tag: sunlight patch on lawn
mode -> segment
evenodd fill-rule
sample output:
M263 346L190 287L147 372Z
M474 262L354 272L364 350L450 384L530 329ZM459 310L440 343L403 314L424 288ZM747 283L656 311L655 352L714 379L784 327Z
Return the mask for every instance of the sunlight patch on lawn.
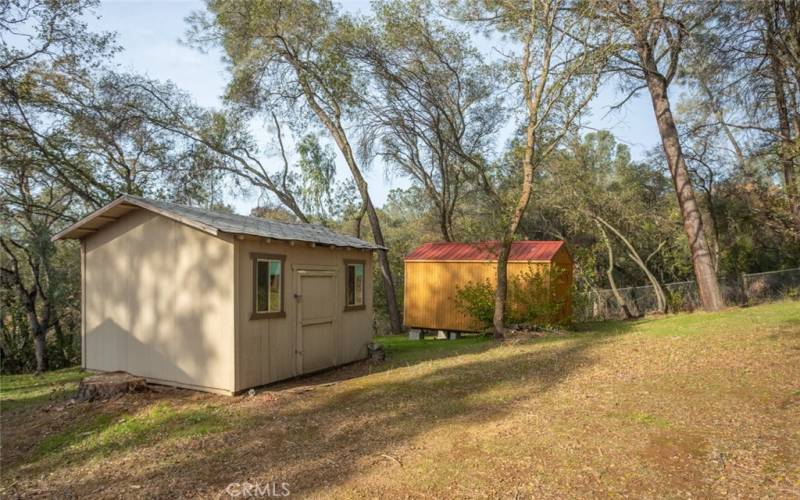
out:
M60 400L77 390L78 382L87 374L76 367L46 372L40 375L30 374L0 375L0 408L4 411L15 409L52 400Z
M176 408L165 403L159 403L136 414L116 416L105 414L98 415L66 431L50 435L38 444L35 455L39 458L75 460L89 459L106 456L114 452L167 440L196 437L225 430L228 426L228 422L220 408L208 405L185 408Z

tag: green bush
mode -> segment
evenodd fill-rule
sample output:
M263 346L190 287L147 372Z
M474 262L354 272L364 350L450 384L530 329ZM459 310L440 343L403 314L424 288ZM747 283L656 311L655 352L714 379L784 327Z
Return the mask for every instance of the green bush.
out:
M692 312L694 309L692 305L692 300L688 297L684 291L678 290L666 290L666 294L668 310L674 313L683 312Z
M458 308L473 318L477 324L484 328L489 326L493 323L494 309L494 296L495 290L488 279L483 282L474 283L470 282L463 287L457 287L456 296L456 303Z
M800 300L800 286L793 287L789 286L784 289L780 295L792 300Z
M550 287L551 283L555 284L561 279L563 271L554 267L549 273L531 267L516 276L509 277L506 313L504 320L506 324L523 324L545 326L564 323L569 318L562 318L561 312L564 305L564 300L559 300L555 294L556 286ZM469 282L462 287L458 287L456 293L456 303L458 308L473 318L478 326L485 328L492 324L494 312L494 299L495 289L488 279L479 283Z
M518 323L543 326L557 324L564 321L558 317L564 305L564 301L558 299L555 293L556 285L562 277L562 271L554 266L549 273L540 271L529 266L527 270L509 281L507 322L512 323Z

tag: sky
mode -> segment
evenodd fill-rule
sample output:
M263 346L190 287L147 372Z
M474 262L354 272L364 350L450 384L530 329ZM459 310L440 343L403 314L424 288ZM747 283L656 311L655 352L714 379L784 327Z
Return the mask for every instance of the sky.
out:
M140 0L103 0L94 17L88 20L90 28L97 31L112 31L117 33L117 39L123 50L113 60L120 70L133 72L164 81L170 80L193 97L198 104L208 107L220 107L227 76L220 52L203 53L180 43L186 28L185 18L193 11L204 8L203 1L180 0L145 1ZM604 129L612 131L619 142L629 145L634 159L641 159L659 140L651 105L647 96L643 94L629 101L623 109L609 113L609 108L622 97L613 85L601 89L591 107L589 116L583 120L588 129ZM366 173L370 193L377 207L384 204L391 189L408 186L406 181L386 172L382 165L373 165ZM227 196L226 200L238 213L248 214L258 201L255 197ZM339 3L346 10L351 12L366 11L369 7L369 0L344 0ZM338 158L337 177L346 178L349 174L343 160ZM495 42L487 40L479 40L483 53L491 49Z

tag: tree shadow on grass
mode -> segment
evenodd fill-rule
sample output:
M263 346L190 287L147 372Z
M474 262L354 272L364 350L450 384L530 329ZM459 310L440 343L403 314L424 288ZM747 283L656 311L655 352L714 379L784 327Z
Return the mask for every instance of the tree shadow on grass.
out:
M519 340L510 339L504 343L495 341L490 335L477 334L467 334L456 340L439 340L432 338L426 338L422 340L411 340L401 335L377 337L376 341L384 346L386 360L378 364L365 360L333 368L312 374L298 376L292 379L276 382L256 388L257 392L269 391L277 392L304 387L310 387L329 384L400 368L406 368L425 363L465 355L483 353ZM532 343L543 344L588 336L590 341L599 341L603 338L629 332L644 320L632 321L619 320L576 324L567 334L555 334L547 333L541 337L522 340Z
M384 346L386 360L380 363L364 360L328 369L317 373L298 376L289 380L279 381L256 388L256 392L279 392L302 387L330 384L404 367L408 367L427 362L467 354L475 354L487 351L501 345L489 337L475 334L456 340L440 340L428 339L417 341L412 341L400 336L384 336L376 340Z
M339 387L288 400L284 404L256 410L240 420L224 439L227 446L214 452L182 459L133 476L132 480L154 486L156 495L194 493L198 491L219 492L232 481L289 482L293 493L324 493L326 488L342 483L365 468L365 463L376 464L423 433L461 424L490 423L500 421L520 404L549 392L571 375L593 364L592 346L628 331L624 326L598 335L577 334L566 337L547 338L435 364L425 364L352 382L346 387ZM175 477L181 477L186 491L175 491L170 485ZM99 481L88 488L103 487Z

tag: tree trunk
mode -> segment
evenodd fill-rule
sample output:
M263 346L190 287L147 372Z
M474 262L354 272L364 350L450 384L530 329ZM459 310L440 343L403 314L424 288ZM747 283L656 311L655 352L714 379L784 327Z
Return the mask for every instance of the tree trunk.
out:
M635 317L631 312L625 300L619 292L615 280L613 276L614 260L613 248L605 231L600 223L596 221L607 249L608 265L607 272L606 272L610 287L614 296L626 319L631 319Z
M388 257L386 246L377 212L371 200L366 181L357 165L350 146L342 130L334 126L331 131L349 167L362 199L364 209L371 228L374 242L382 249L378 250L379 263L387 304L387 309L392 333L397 334L402 333L402 322L396 297L396 291Z
M785 88L785 71L778 52L780 49L776 46L775 37L780 35L775 32L775 17L779 12L769 12L767 16L766 45L767 56L769 60L771 76L774 92L776 111L780 136L780 146L778 152L779 159L783 172L784 188L793 208L796 212L798 201L798 189L792 152L793 145L791 128ZM771 10L773 5L765 7Z
M526 149L523 159L523 175L521 192L517 204L505 231L498 257L495 297L495 307L493 319L494 335L498 340L503 338L505 329L504 320L506 307L508 278L506 272L512 244L521 220L531 198L534 169L533 157L535 142L535 125L530 117L526 133L527 139Z
M784 80L781 67L776 60L772 58L773 81L780 134L779 160L782 168L784 188L787 195L791 200L793 204L797 202L797 184L794 161L791 151L793 146L792 135L784 86Z
M689 241L694 271L701 301L706 311L718 311L724 304L705 233L700 210L696 201L689 173L683 155L675 122L672 115L667 93L667 83L663 76L651 70L647 72L646 79L664 150L668 163L682 216L684 229ZM655 63L651 61L646 67L655 68Z
M362 227L363 219L365 214L366 208L364 204L362 203L356 216L354 222L354 234L357 238L361 239Z
M359 191L370 224L374 242L381 247L386 247L377 213L371 201L367 184L357 164L350 144L341 123L338 113L333 116L329 115L320 105L315 96L314 92L308 82L306 73L299 61L295 59L293 55L287 55L289 61L295 69L300 84L310 107L332 136L344 157ZM402 322L397 301L395 287L386 249L380 249L378 253L381 272L387 303L387 309L392 333L398 334L402 332Z
M41 329L32 330L32 333L34 340L36 363L36 373L41 374L49 369L49 363L46 346L46 338L45 334L46 332Z
M656 298L658 311L663 314L667 312L667 304L666 295L659 281L652 273L633 245L619 230L602 218L596 215L592 214L596 222L601 223L616 235L624 244L631 259L637 264L653 287Z
M494 338L501 341L504 337L505 328L504 319L506 307L508 281L507 270L507 265L513 239L507 241L503 239L498 257L495 296L495 306L493 318Z
M382 248L378 250L379 263L387 302L387 306L391 329L394 334L402 333L402 322L396 297L396 292L385 243L380 226L377 214L368 194L366 194L366 202L367 214L371 227L375 243Z
M450 242L454 240L453 239L450 233L450 229L449 225L448 216L446 210L442 209L440 212L440 230L444 241Z

